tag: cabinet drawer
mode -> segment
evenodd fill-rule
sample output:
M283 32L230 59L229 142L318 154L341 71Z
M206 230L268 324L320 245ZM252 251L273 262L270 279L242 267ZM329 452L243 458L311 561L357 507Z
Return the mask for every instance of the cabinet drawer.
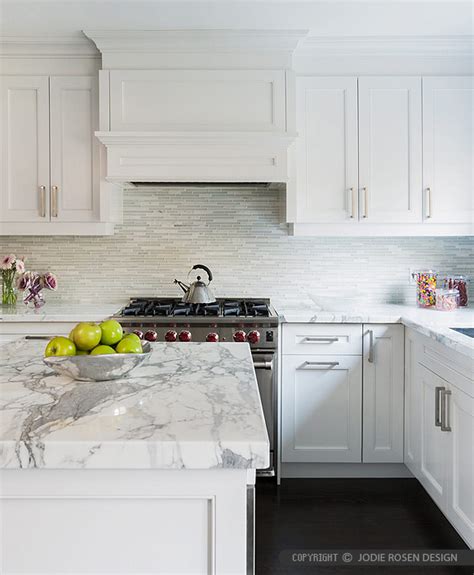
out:
M282 353L286 355L362 355L362 324L284 324L283 327Z

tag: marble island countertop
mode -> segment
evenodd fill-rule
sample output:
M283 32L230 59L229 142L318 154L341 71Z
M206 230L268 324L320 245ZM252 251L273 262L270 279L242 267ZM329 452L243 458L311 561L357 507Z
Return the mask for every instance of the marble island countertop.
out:
M123 379L105 382L82 382L54 374L42 361L44 341L18 340L0 347L0 468L99 469L201 469L224 468L264 468L268 466L269 446L250 350L247 344L229 343L156 343L150 360Z
M449 329L453 327L474 327L474 308L459 308L453 312L439 311L433 308L425 309L419 308L413 305L383 304L368 306L349 301L338 304L334 302L318 302L308 301L303 305L288 305L282 304L276 307L279 313L281 321L285 323L401 323L457 351L474 359L474 339Z
M37 322L73 322L88 321L99 322L113 315L123 307L124 303L117 303L113 304L107 303L88 304L59 302L47 302L43 307L36 310L33 308L27 308L20 300L15 307L0 306L0 323Z

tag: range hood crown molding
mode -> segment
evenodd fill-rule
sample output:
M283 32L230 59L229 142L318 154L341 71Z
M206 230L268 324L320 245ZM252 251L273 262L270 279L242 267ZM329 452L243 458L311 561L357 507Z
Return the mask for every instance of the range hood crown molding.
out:
M84 34L95 43L102 54L115 53L188 53L243 52L293 52L301 40L307 36L309 30L253 30L249 29L235 30L216 29L208 30L85 30Z

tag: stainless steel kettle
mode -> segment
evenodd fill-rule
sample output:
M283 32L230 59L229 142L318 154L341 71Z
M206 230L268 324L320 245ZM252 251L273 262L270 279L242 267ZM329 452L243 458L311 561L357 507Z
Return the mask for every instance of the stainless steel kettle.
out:
M216 299L209 288L209 285L213 278L212 273L209 268L201 264L195 264L189 272L190 274L193 270L202 269L208 274L208 283L203 282L199 274L196 281L188 285L176 279L175 278L174 283L180 286L185 293L182 299L183 303L198 304L205 304L214 303Z

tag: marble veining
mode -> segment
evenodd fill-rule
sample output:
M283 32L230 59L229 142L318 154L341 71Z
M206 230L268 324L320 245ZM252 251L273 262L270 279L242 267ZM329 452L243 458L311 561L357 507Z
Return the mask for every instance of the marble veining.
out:
M448 328L455 327L474 327L474 308L460 308L453 312L446 312L433 309L424 309L408 305L382 304L366 307L355 304L349 301L344 301L339 304L333 303L329 304L323 301L308 302L303 306L286 307L284 304L277 307L281 321L285 323L379 323L384 324L401 323L464 355L474 358L474 339Z
M0 468L101 469L109 468L142 469L266 468L269 462L269 445L250 350L247 344L223 343L155 343L150 360L123 379L100 382L82 382L54 374L42 361L44 341L18 340L0 347Z
M22 302L18 302L16 306L12 308L0 306L0 322L8 323L31 322L74 322L87 321L100 322L118 312L125 303L107 303L87 304L47 301L43 307L37 310L31 308L27 308Z

